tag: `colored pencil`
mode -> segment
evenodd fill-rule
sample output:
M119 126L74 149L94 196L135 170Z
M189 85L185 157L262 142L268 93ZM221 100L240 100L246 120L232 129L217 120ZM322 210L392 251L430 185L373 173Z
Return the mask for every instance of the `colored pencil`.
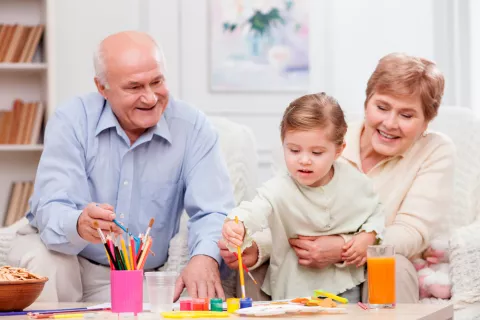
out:
M134 242L133 237L130 237L130 241L131 259L132 259L131 261L133 266L133 270L137 270L136 258L135 251L135 246Z
M130 261L127 249L126 250L125 242L122 236L120 239L122 251L123 256L127 269L128 270L132 270L130 266Z
M114 248L116 260L118 264L119 269L117 270L125 270L125 267L123 262L121 256L120 252L116 244L114 244Z
M360 308L364 310L368 310L369 308L369 307L361 302L359 302L357 303Z
M83 307L81 308L77 308L55 309L48 309L42 310L38 309L30 310L18 311L0 312L0 316L6 316L27 315L37 315L46 314L63 313L72 312L70 313L79 312L99 311L112 310L109 308L94 308L90 309Z
M107 235L107 245L109 249L110 250L107 250L111 256L112 264L113 262L114 269L118 270L119 269L118 262L116 259L113 242L109 235L108 237Z
M66 314L54 314L48 317L48 318L59 319L77 318L83 318L84 316L84 314L82 313L70 313Z
M112 228L110 225L110 234L105 238L102 231L98 226L98 222L94 222L94 226L98 231L104 245L106 254L112 270L142 270L150 253L154 255L153 251L151 250L153 239L149 236L154 220L152 217L144 237L141 233L138 238L131 234L128 229L116 221L114 221L127 235L126 241L121 234L118 238L114 233Z
M152 240L148 238L145 250L143 250L142 255L138 263L137 267L139 270L143 269L144 265L145 265L148 254L149 251L152 244Z

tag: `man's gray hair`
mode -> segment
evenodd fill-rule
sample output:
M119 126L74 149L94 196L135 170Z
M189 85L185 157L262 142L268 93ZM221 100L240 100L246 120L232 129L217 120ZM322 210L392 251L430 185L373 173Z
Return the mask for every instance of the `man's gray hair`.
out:
M99 82L103 85L108 89L107 77L107 73L104 53L103 42L100 42L96 49L94 53L93 60L95 73L95 77L98 78ZM152 39L155 45L155 51L156 59L160 65L162 72L165 78L166 68L165 58L163 52L163 51L154 39Z

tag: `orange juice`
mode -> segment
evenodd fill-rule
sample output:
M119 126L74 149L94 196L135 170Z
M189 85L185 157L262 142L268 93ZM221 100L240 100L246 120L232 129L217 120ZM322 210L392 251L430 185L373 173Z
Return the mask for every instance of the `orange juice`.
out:
M396 300L395 293L395 259L393 255L389 257L367 257L368 282L369 304L376 305L394 305Z

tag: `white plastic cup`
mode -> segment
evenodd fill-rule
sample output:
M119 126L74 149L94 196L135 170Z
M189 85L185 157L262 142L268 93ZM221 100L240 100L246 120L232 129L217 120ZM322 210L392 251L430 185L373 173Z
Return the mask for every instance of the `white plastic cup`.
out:
M145 274L147 285L147 290L149 297L151 312L165 312L172 311L173 307L173 302L175 286L176 281L178 274L175 272L146 272Z

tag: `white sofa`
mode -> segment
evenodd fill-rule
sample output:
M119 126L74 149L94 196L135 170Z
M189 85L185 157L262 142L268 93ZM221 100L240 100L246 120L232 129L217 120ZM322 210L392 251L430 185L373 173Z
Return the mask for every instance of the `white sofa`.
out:
M431 123L431 129L445 133L452 139L455 145L457 154L456 160L454 202L453 212L445 220L450 230L449 240L450 246L450 277L453 286L452 291L453 295L451 301L456 306L455 319L476 319L480 312L480 183L480 118L473 113L471 109L460 107L440 107L439 116ZM443 303L440 301L430 301L426 303Z
M480 222L477 221L480 214L480 119L476 117L470 109L459 107L441 107L439 115L432 123L430 128L444 133L451 137L456 146L457 154L455 190L455 201L452 214L445 219L452 232L452 239L456 240L457 246L475 246L477 254L471 256L463 255L463 259L476 266L480 266L480 243L471 243L471 230L478 223L478 230L480 235ZM212 118L213 123L218 129L223 152L225 156L235 190L235 198L237 203L242 200L251 198L254 194L256 185L257 167L255 140L250 130L245 127L221 118ZM474 315L480 314L480 304L465 304L465 300L469 302L480 301L480 288L466 288L454 282L454 296L452 300L457 308L454 319L473 319ZM171 270L179 270L184 266L187 260L186 229L186 217L183 216L180 231L172 240L169 251L169 259L164 268ZM0 265L4 264L5 253L16 229L26 221L22 221L7 229L0 229ZM462 283L469 283L469 277L480 278L480 267L476 274L461 274ZM458 279L459 275L455 273L456 269L451 267L451 276L453 280ZM449 303L449 301L428 300L423 303ZM464 260L451 262L451 266L464 264ZM466 291L471 299L466 299L462 291Z

